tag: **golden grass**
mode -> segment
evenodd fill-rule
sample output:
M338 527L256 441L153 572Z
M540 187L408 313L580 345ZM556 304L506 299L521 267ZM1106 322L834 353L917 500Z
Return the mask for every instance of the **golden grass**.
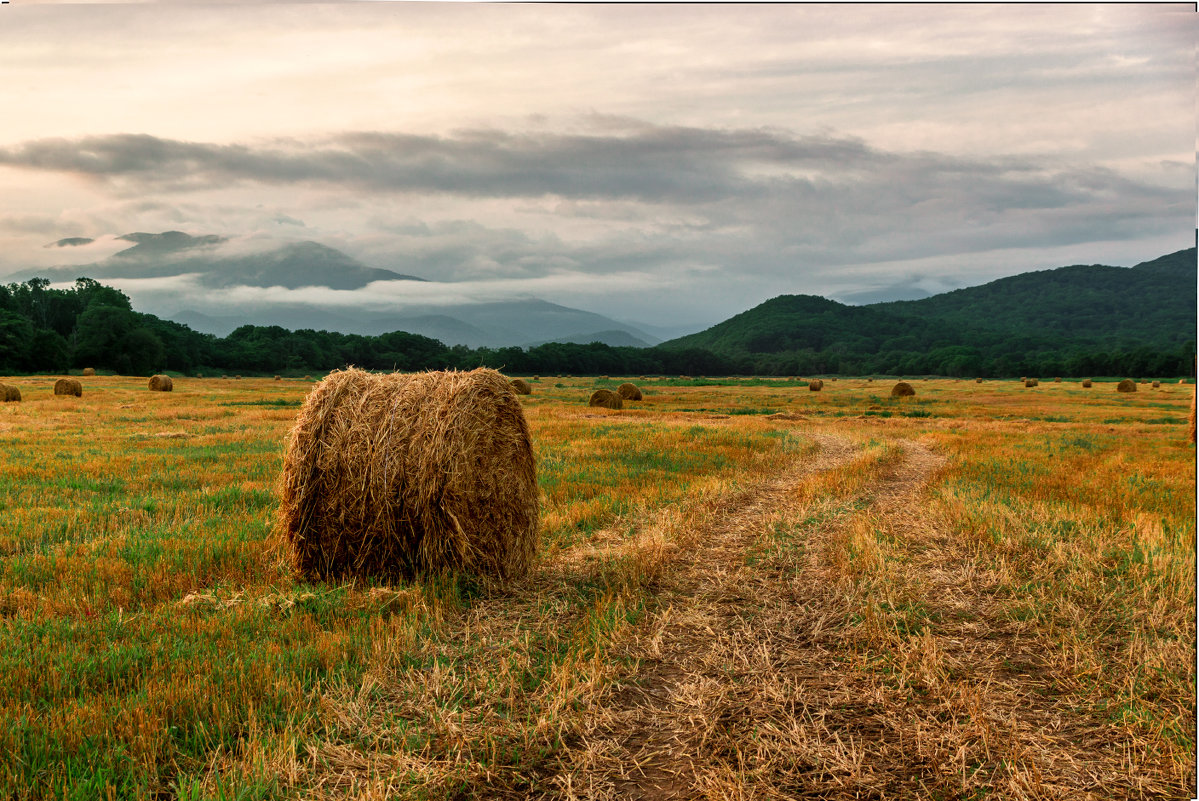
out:
M831 395L776 381L682 386L649 379L643 402L618 414L578 405L587 381L561 378L520 399L537 456L544 546L526 579L501 591L458 573L417 581L303 582L291 574L286 546L271 533L284 438L310 385L266 380L183 382L170 394L148 393L139 379L96 377L86 405L40 393L0 409L8 459L0 490L0 667L6 678L0 690L0 794L23 800L53 795L151 797L824 797L1190 797L1194 795L1194 448L1187 442L1193 387L1174 385L1128 397L1066 384L1049 393L1027 393L1015 382L924 381L919 397L894 401L865 381L846 381Z

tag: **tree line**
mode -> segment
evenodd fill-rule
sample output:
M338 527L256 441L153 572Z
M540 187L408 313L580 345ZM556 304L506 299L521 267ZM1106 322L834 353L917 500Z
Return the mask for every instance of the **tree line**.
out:
M377 370L469 369L483 365L516 374L798 375L939 375L959 377L1068 376L1188 376L1193 374L1194 342L1166 346L1138 344L1106 347L1038 335L994 337L975 343L932 341L913 332L885 339L827 338L806 343L792 336L784 349L772 352L663 345L651 348L617 347L601 344L550 343L528 348L450 346L429 337L397 331L375 336L245 325L222 337L197 332L185 325L135 311L125 293L88 278L79 278L71 288L54 289L45 278L0 285L0 374L61 373L86 366L132 376L156 373L318 373L351 365Z

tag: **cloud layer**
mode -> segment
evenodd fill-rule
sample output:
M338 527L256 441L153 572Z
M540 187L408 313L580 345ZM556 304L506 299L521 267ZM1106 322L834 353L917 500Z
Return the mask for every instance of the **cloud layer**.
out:
M90 33L61 61L61 22L51 8L18 10L0 40L13 80L30 91L0 99L0 115L12 123L0 137L0 176L13 200L0 201L0 273L59 264L104 250L113 234L177 229L259 245L309 239L340 249L368 265L472 287L470 297L540 292L610 314L712 322L783 291L848 296L894 286L944 288L1077 261L1130 264L1190 245L1194 227L1193 16L1184 7L816 6L453 7L421 4L344 4L295 10L284 5L232 8L221 21L186 8L80 10ZM49 241L75 236L96 238L88 248L42 248Z

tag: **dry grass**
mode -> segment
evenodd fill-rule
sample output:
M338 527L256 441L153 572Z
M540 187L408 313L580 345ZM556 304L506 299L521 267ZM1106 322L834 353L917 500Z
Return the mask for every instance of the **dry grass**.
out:
M374 374L352 369L333 372L310 392L289 437L282 473L278 527L291 545L299 572L314 579L348 576L405 576L449 570L467 570L506 580L526 574L537 543L538 503L534 458L525 417L507 381L495 370L406 374Z
M1194 449L1184 441L1192 386L1123 397L1067 385L1048 393L1025 393L1016 383L924 381L919 397L895 402L864 382L848 381L833 395L775 382L651 386L653 402L615 415L578 407L583 380L565 379L522 400L538 462L544 544L526 578L500 589L455 573L408 581L298 582L271 530L282 440L309 385L268 379L182 384L171 396L147 397L141 380L98 377L86 407L37 396L0 414L9 460L0 513L0 628L10 647L0 652L1 795L156 798L1191 798L1194 794Z

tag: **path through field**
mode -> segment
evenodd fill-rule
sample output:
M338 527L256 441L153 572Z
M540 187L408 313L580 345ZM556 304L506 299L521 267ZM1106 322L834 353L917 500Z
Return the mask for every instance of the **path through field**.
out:
M714 525L694 536L695 548L674 563L661 594L664 607L629 651L642 665L635 681L616 688L601 706L605 710L564 756L555 783L566 798L973 798L996 792L1010 798L1096 798L1170 795L1173 788L1141 777L1170 775L1170 766L1117 727L1073 711L1069 700L1055 697L1048 655L1040 643L1000 617L988 595L988 579L975 571L969 553L928 522L923 491L944 459L913 440L894 441L900 453L853 502L814 516L796 487L813 474L852 470L856 447L843 437L817 432L818 456L735 500ZM838 577L837 561L855 545L880 536L904 551L901 571L875 587L879 594L868 598ZM913 604L928 623L919 633L880 629L879 605ZM788 531L792 549L782 558L759 555L764 531ZM870 570L869 548L857 554Z

